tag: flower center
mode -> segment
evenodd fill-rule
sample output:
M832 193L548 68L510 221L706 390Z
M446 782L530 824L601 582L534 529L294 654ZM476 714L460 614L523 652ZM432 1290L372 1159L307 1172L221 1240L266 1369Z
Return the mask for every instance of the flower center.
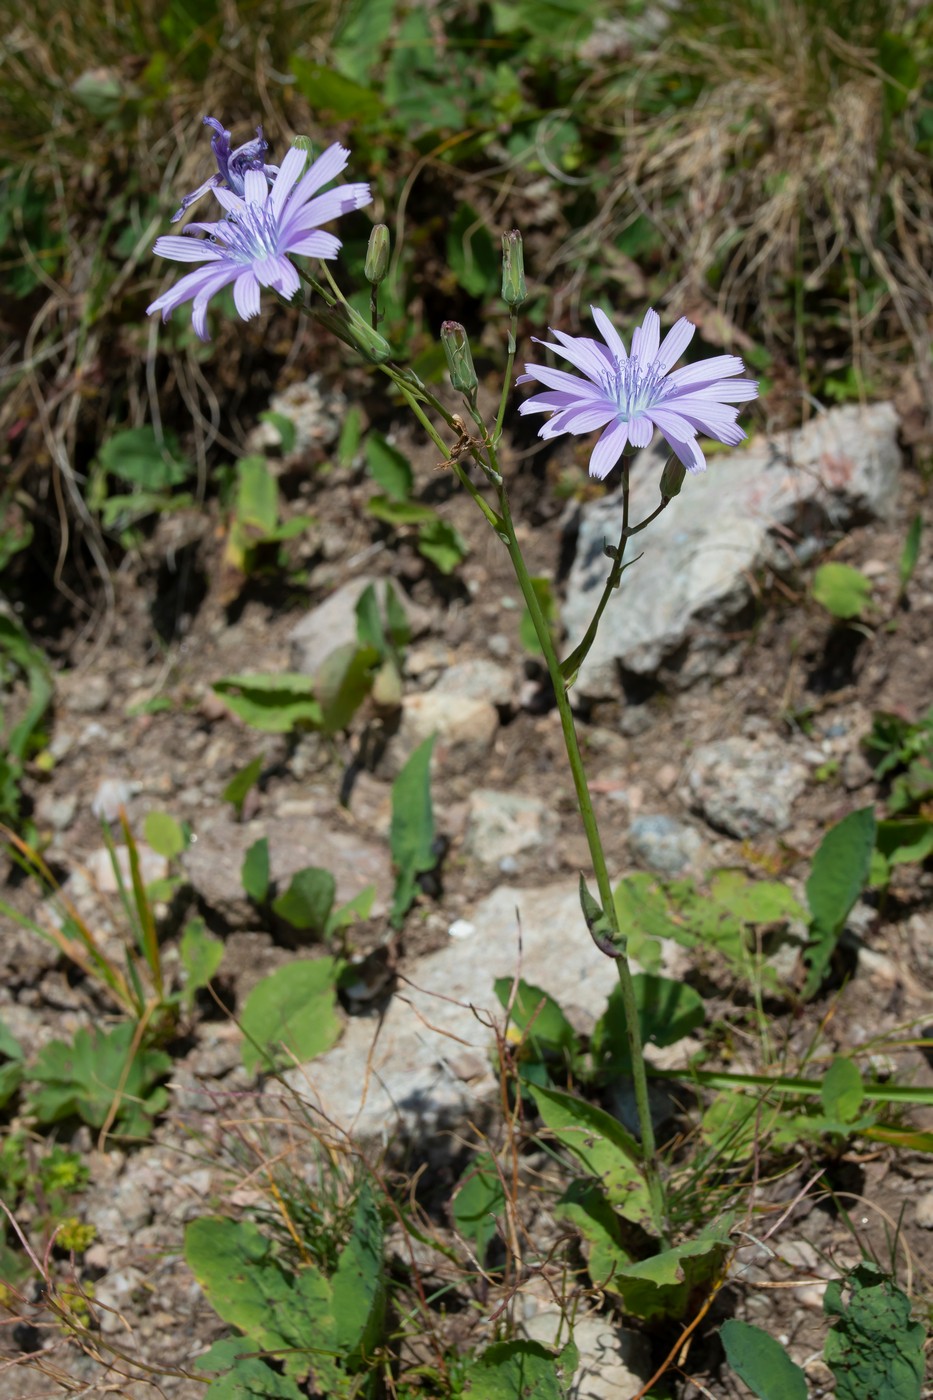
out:
M634 418L666 397L667 387L664 381L664 372L655 360L643 368L637 356L631 356L625 363L616 365L615 370L610 372L607 388L610 395L618 405L620 416L625 422Z
M229 215L224 222L224 240L230 256L239 263L247 265L278 254L278 221L270 202L261 205L247 203L243 212Z

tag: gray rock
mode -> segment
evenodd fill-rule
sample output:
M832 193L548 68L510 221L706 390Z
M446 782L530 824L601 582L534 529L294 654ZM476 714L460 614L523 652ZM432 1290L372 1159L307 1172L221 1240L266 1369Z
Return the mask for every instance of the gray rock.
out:
M570 1400L622 1400L639 1392L651 1374L651 1353L647 1339L635 1331L613 1324L610 1318L593 1314L578 1315L573 1321L572 1338L579 1351L580 1362L567 1393ZM540 1310L524 1322L524 1330L529 1338L550 1345L567 1340L567 1315L555 1307Z
M446 669L433 689L435 693L485 700L502 710L512 705L513 691L512 676L506 668L484 658L474 658L457 663Z
M477 789L470 795L465 850L484 864L499 865L506 859L553 841L559 831L559 818L543 801L511 792L500 792L489 789Z
M289 419L295 429L295 442L288 458L303 456L312 448L325 449L337 441L347 410L347 402L344 395L323 385L320 375L311 374L304 381L290 385L283 391L272 396L269 405L270 412L280 414ZM247 440L248 449L253 452L280 446L281 436L275 424L264 420L251 431Z
M782 831L790 825L793 802L806 786L808 768L779 743L734 737L701 746L695 751L688 766L687 777L692 806L715 828L742 839L753 838L767 831Z
M99 819L114 823L119 817L121 808L126 808L132 798L140 791L142 786L140 782L117 778L103 778L98 783L90 804L93 815Z
M476 1112L478 1105L499 1093L499 1083L490 1066L495 1037L489 1021L503 1022L504 1013L492 987L496 978L516 975L552 994L575 1025L589 1032L617 981L612 963L596 947L583 924L576 881L531 889L502 886L467 914L474 927L472 934L414 962L401 993L394 996L381 1015L356 1015L347 1024L341 1041L331 1051L287 1075L294 1089L322 1109L339 1130L363 1139L387 1140L400 1124L406 1132L427 1132Z
M350 580L309 612L289 633L291 670L314 676L326 658L339 646L357 642L356 603L369 584L374 584L380 608L384 605L386 581L364 576ZM430 627L431 615L427 610L404 598L398 584L392 584L404 610L415 637Z
M712 458L707 474L687 480L681 493L649 528L629 544L629 558L644 553L607 606L595 644L581 668L575 689L584 698L614 697L619 691L619 667L641 676L661 674L669 685L686 685L713 670L716 660L729 650L729 627L750 598L748 579L763 565L780 571L811 558L829 538L853 524L889 515L895 503L901 459L896 439L898 421L893 405L882 403L867 407L845 406L820 415L800 431L755 439L747 449ZM602 547L618 543L622 502L616 494L585 507L562 616L571 649L584 634L604 585L609 565ZM664 453L655 447L637 457L632 474L632 518L636 523L656 508Z
M439 693L435 690L403 698L399 727L389 740L378 766L379 777L394 779L417 747L433 734L438 735L432 756L432 769L453 775L483 767L493 745L499 724L498 711L489 701Z
M645 814L637 817L632 821L628 834L629 846L634 856L650 869L667 874L677 873L690 865L696 858L702 846L700 835L690 826L664 814Z
M329 870L335 877L337 902L344 903L372 883L377 890L371 914L380 917L394 885L388 851L383 847L360 836L349 824L341 831L334 824L306 814L273 817L240 824L225 812L198 825L198 841L188 848L181 859L187 875L198 896L234 928L256 927L256 912L242 889L241 872L244 856L251 845L265 835L269 842L271 879L284 883L299 869L313 865Z
M76 814L78 802L77 793L59 795L46 791L40 794L36 804L36 819L39 825L47 825L59 833L66 830L72 823Z

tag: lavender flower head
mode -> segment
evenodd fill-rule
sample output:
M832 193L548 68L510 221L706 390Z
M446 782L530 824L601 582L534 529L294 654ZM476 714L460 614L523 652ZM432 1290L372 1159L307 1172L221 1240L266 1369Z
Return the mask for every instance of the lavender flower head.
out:
M517 382L539 381L549 391L532 397L520 405L519 414L550 412L554 414L538 432L542 438L604 430L594 446L589 465L590 475L602 480L618 462L626 446L647 447L657 427L688 472L695 473L706 470L706 459L696 440L699 433L734 446L747 436L736 422L739 410L731 405L757 397L757 382L733 377L745 369L740 357L722 354L670 372L689 344L697 327L681 317L660 343L660 317L651 309L633 335L630 355L604 311L590 307L602 340L571 336L551 328L559 344L540 341L581 371L585 378L542 365L528 364Z
M260 126L256 128L256 138L243 144L234 151L231 147L231 134L215 117L205 116L202 123L211 126L215 133L211 139L211 146L218 165L218 172L212 175L194 191L183 198L180 207L170 220L173 224L182 218L187 209L212 188L223 187L243 196L245 175L248 170L255 170L264 174L270 181L278 172L278 167L264 163L263 157L268 148Z
M300 277L288 256L295 254L332 260L342 245L338 237L320 230L319 225L372 202L368 183L344 184L322 194L316 193L345 169L350 152L335 142L303 174L308 153L293 146L288 152L270 190L265 167L244 170L242 196L218 183L210 187L227 215L222 221L187 224L183 234L159 237L153 252L173 260L206 264L185 276L147 308L147 315L161 310L163 322L185 301L193 301L192 323L199 338L207 340L206 307L211 297L232 282L236 312L246 321L260 311L260 288L267 287L289 300L300 287ZM208 238L191 237L191 233L206 233Z

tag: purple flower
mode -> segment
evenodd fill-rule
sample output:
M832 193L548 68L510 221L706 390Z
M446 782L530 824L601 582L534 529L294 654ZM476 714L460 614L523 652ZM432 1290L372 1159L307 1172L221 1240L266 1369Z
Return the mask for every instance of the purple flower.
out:
M268 287L290 300L300 286L299 274L287 256L293 254L333 259L342 245L334 235L319 230L321 224L370 203L372 197L368 183L342 185L323 194L316 193L345 169L350 152L335 143L303 174L307 153L293 146L286 155L271 190L264 172L250 168L243 173L244 197L218 185L212 188L228 217L215 223L190 223L183 234L157 238L153 252L178 261L206 264L185 276L147 308L147 314L161 310L163 321L183 302L193 300L193 326L199 338L207 340L206 312L210 297L232 282L236 310L244 321L260 312L260 287ZM206 240L188 236L194 231L208 234Z
M540 365L527 364L519 383L537 380L549 391L526 400L519 408L520 414L551 412L555 415L539 430L539 437L552 438L566 432L578 434L604 429L593 450L589 466L590 475L603 480L619 460L627 443L639 449L648 445L657 427L685 468L693 473L706 470L706 460L696 440L698 432L734 446L747 436L736 423L739 410L731 404L756 398L759 389L755 381L731 379L745 369L740 357L723 354L670 372L690 342L697 327L685 318L678 320L660 345L660 317L648 309L642 325L633 332L631 356L603 310L590 307L603 341L570 335L551 329L560 344L544 343L582 372L585 378Z
M278 172L278 167L264 163L263 157L268 148L268 144L263 137L262 126L256 128L256 138L243 144L234 151L231 147L231 134L216 118L205 116L202 123L211 126L215 133L211 139L211 146L218 164L218 173L213 174L194 191L183 198L179 209L172 217L171 222L177 222L189 207L211 188L223 187L243 196L245 175L248 170L258 170L271 180Z

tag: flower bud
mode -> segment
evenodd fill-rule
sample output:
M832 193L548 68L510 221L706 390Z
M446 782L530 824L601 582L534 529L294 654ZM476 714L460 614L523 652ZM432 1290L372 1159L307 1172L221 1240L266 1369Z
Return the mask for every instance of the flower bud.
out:
M303 135L297 135L292 142L293 147L305 152L305 164L302 176L307 172L313 160L313 146L310 138Z
M684 466L676 456L672 454L664 467L660 483L660 494L665 501L671 500L680 493L686 474Z
M510 308L517 308L527 299L527 291L524 274L523 245L522 236L519 230L514 229L502 235L502 298Z
M393 352L388 342L376 331L351 307L343 302L338 302L332 307L316 307L313 311L314 318L351 347L358 350L371 364L382 364L391 359Z
M370 235L364 267L364 277L370 284L377 285L385 279L388 270L390 246L390 237L388 227L383 224L378 224L373 227Z
M441 338L452 386L469 397L475 397L478 382L473 362L469 340L463 324L452 321L444 321L441 328Z

